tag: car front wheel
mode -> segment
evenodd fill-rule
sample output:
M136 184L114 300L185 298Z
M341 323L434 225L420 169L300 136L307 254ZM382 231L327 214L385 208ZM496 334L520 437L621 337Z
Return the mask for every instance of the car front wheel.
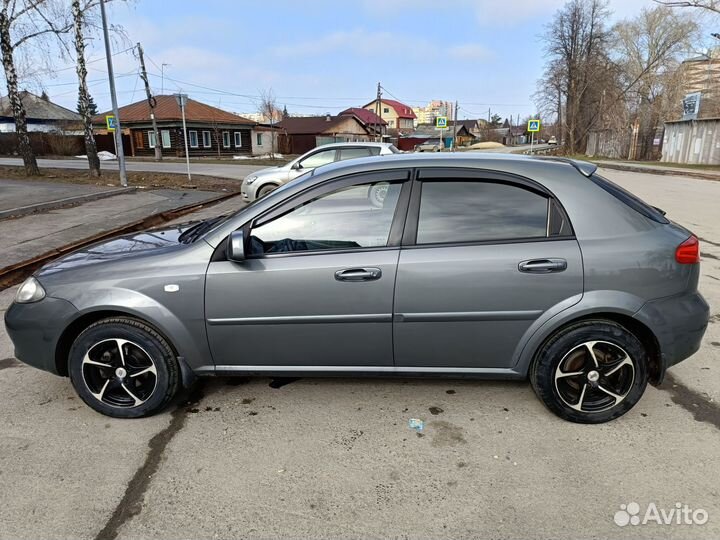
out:
M122 317L104 319L89 326L74 341L69 354L69 372L71 381L76 391L86 404L104 415L120 418L132 418L148 416L163 409L179 389L179 369L174 352L165 339L152 328L138 320Z
M278 186L274 184L266 184L259 189L257 194L257 198L259 199L264 197L276 189L277 189Z
M545 343L539 351L531 368L530 377L533 388L538 396L548 408L560 417L573 422L590 424L607 422L625 414L639 401L647 385L647 352L639 339L623 326L614 322L602 320L580 322L560 330Z

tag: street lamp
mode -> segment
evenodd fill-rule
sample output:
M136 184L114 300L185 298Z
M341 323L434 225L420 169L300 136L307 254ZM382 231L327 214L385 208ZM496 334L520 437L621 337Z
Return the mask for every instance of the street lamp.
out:
M185 107L187 100L187 94L178 93L174 95L179 106L181 110L183 130L184 145L185 151L187 171L188 180L191 182L190 162L189 157L185 112Z

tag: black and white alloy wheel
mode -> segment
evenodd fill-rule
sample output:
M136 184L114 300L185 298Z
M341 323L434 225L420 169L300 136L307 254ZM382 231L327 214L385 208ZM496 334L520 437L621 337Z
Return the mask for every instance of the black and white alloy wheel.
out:
M102 319L92 324L78 336L71 347L68 361L71 381L79 396L93 409L109 416L127 418L147 416L161 410L176 393L179 387L179 370L176 355L168 342L153 328L139 320L123 317Z

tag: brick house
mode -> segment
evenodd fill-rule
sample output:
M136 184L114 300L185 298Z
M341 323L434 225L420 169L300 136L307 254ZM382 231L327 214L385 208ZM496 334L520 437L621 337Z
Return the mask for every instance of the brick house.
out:
M256 126L256 122L212 106L187 98L185 113L187 130L188 152L191 157L218 157L252 153L252 128ZM146 99L119 108L119 113L123 136L123 148L128 156L153 156L156 142L154 136L150 115L151 109ZM156 101L154 112L163 152L166 156L184 157L185 153L181 110L174 95L160 95L155 97ZM105 116L113 113L108 111L94 117L93 121L98 149L114 152L113 135L106 130Z

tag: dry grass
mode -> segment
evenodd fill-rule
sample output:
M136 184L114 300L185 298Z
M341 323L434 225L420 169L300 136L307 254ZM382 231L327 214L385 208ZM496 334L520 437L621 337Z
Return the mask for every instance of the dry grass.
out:
M241 185L241 180L201 175L193 175L192 184L188 184L187 176L183 174L154 172L128 171L128 185L148 189L196 189L205 191L232 192L240 191ZM118 172L104 171L100 178L92 178L83 170L51 168L43 168L40 176L27 177L23 167L0 166L0 178L33 181L53 182L107 186L119 186Z

